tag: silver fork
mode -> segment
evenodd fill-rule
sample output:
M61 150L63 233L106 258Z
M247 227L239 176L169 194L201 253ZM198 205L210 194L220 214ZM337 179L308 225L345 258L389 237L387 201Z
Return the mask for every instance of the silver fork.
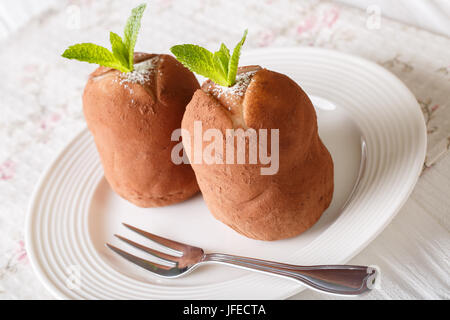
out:
M123 225L135 232L165 247L176 255L170 255L142 245L119 235L114 236L130 245L167 262L170 266L161 265L141 258L126 252L110 244L106 244L111 250L133 263L159 276L166 278L175 278L189 273L201 264L210 263L224 264L244 269L257 271L296 280L313 289L332 294L343 295L358 295L371 290L376 282L377 273L375 269L365 266L337 265L303 266L299 266L231 255L215 253L206 254L203 249L178 242L155 235L124 223Z

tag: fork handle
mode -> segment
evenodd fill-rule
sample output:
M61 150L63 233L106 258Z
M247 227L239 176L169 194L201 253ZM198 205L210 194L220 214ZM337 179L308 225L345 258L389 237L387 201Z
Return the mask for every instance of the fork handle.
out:
M205 254L203 262L211 262L223 264L250 270L254 270L291 279L296 280L313 289L339 295L358 295L371 290L376 282L376 277L378 274L375 269L365 266L337 265L302 266L292 265L250 258L223 254Z

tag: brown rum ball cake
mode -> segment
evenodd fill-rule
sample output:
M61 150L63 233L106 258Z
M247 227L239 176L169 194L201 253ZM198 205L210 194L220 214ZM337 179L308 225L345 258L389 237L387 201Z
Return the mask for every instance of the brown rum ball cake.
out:
M106 178L113 190L125 199L141 207L163 206L183 201L198 192L198 186L190 164L175 165L171 160L171 150L177 142L170 141L172 132L179 127L186 107L199 84L194 75L172 56L138 53L134 57L135 67L133 72L125 73L110 68L100 67L90 76L83 95L83 110L89 129L92 133L102 162Z
M193 73L171 56L141 53L135 53L135 47L146 4L142 4L133 9L126 23L123 36L110 32L111 50L90 42L75 44L65 50L61 57L101 65L90 76L83 95L83 109L87 124L94 138L104 170L106 178L113 190L125 199L141 207L151 207L168 205L182 201L190 197L198 191L198 187L193 170L188 164L176 165L172 162L171 152L176 143L171 140L172 132L180 127L185 108L194 93L200 86Z
M285 75L255 66L239 68L236 84L231 87L222 87L209 80L204 83L201 90L197 90L187 108L181 126L191 135L183 135L183 143L191 138L191 146L194 146L194 121L201 121L203 132L212 128L219 129L226 138L226 129L240 128L267 129L279 129L279 171L273 175L261 175L260 167L267 167L258 160L258 164L196 164L193 160L193 147L189 156L201 191L209 209L216 218L240 233L250 238L262 240L277 240L297 236L312 226L321 216L332 200L333 190L333 162L330 154L319 137L315 110L307 95L295 82ZM225 158L225 146L220 157ZM204 143L203 148L208 145Z

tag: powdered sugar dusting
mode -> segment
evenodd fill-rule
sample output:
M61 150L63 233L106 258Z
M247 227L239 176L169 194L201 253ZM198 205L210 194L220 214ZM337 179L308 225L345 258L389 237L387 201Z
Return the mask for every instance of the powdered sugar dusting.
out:
M119 83L126 86L126 83L137 83L142 85L150 80L158 64L159 56L155 56L155 57L139 63L135 64L134 71L127 73L122 73L120 76L121 79Z
M254 71L243 72L245 73L238 74L236 78L236 82L233 86L229 87L226 87L217 85L214 87L212 91L217 98L219 98L223 95L232 95L242 97L245 93L248 87L253 76L257 71L258 70L252 70Z

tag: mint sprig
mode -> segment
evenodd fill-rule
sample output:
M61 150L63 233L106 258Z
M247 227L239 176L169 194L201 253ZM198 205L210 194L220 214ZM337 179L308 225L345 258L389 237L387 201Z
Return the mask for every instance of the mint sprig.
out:
M146 4L143 4L132 10L132 13L127 22L125 27L124 34L124 44L127 49L128 47L128 60L130 65L133 66L133 62L134 50L141 25L141 20L144 12L146 8Z
M110 32L110 40L112 51L100 46L90 43L77 44L69 47L62 55L63 58L73 59L85 62L92 63L107 67L113 68L125 73L134 71L134 51L140 27L143 14L146 8L146 4L143 4L131 10L133 11L126 24L123 39L118 35L113 32Z
M233 50L233 53L230 57L230 52L226 45L222 43L220 49L214 53L200 46L189 44L179 45L173 46L170 50L180 62L193 72L199 74L208 78L217 84L228 87L233 86L236 82L237 71L240 57L241 49L246 39L248 31L245 30L243 37Z

